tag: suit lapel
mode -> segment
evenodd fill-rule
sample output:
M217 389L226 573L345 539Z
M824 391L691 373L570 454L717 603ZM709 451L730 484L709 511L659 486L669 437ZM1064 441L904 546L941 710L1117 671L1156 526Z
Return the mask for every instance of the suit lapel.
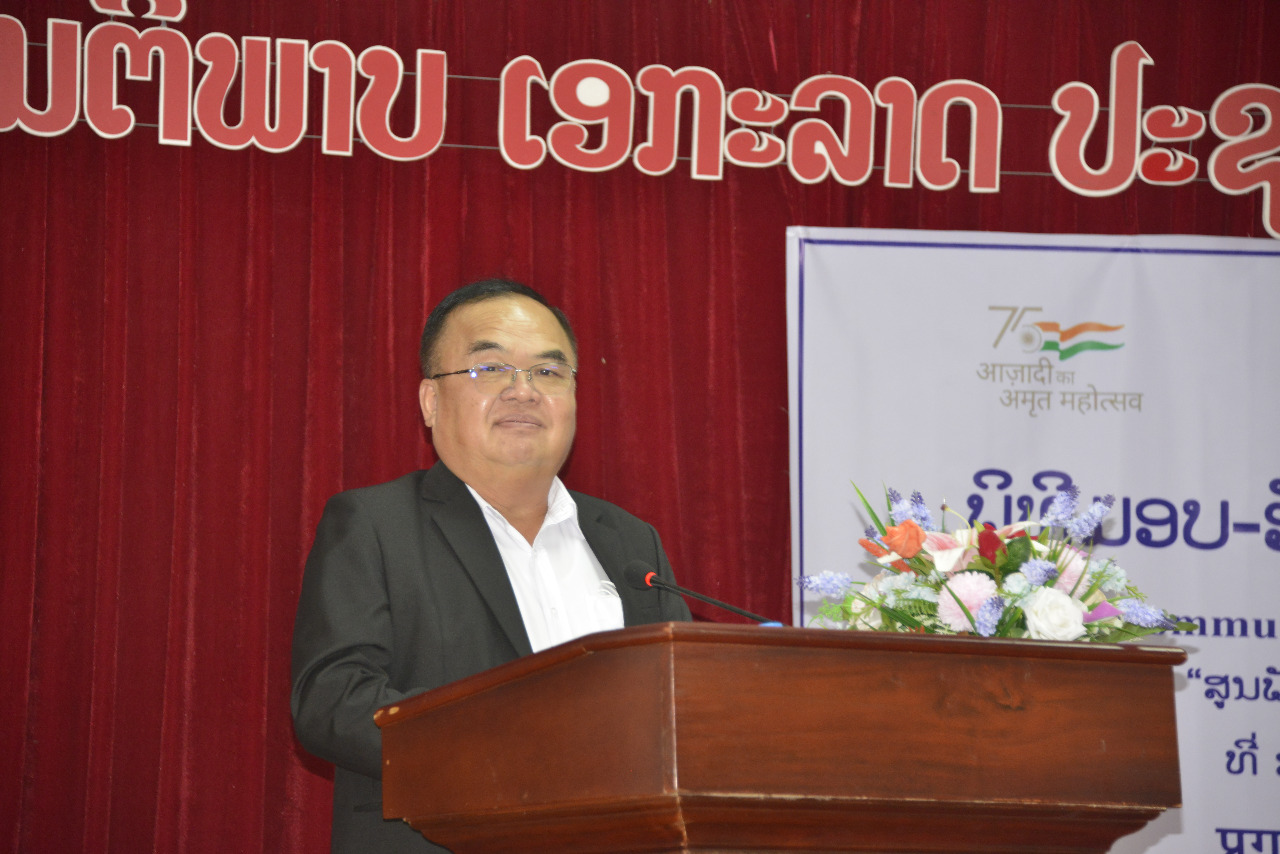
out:
M447 541L506 636L519 655L531 655L532 649L506 569L482 511L463 483L442 463L437 462L423 479L422 498L432 506L427 524L435 524Z
M593 510L581 501L576 493L570 493L578 505L579 517L579 526L589 546L619 594L623 609L624 625L629 626L652 621L652 617L645 614L642 605L649 601L646 597L658 592L637 590L629 585L625 576L627 561L617 529L606 520L602 510Z

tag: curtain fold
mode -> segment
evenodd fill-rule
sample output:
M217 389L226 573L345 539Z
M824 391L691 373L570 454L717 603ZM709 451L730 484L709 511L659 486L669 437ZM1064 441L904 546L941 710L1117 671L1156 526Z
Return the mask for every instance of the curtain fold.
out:
M417 341L427 309L460 283L494 273L526 280L568 311L582 342L578 442L563 476L570 486L615 501L658 527L681 583L778 619L790 613L784 227L799 224L1059 232L1262 235L1260 193L1227 197L1202 180L1178 189L1137 186L1105 200L1073 195L1048 174L1047 147L1058 117L1048 105L1057 86L1080 79L1106 94L1111 49L1134 38L1152 54L1146 101L1205 109L1234 83L1280 84L1280 8L1266 0L1223 3L1079 0L876 3L829 0L671 4L660 0L452 3L281 0L267 5L194 1L178 28L194 41L209 32L393 47L407 62L420 47L447 51L450 78L445 146L425 161L391 162L359 146L351 157L324 155L315 137L282 154L219 149L195 134L191 147L160 146L153 124L108 141L81 122L61 137L0 132L0 452L0 544L0 845L14 852L319 851L327 845L330 770L296 746L289 717L289 645L303 562L325 499L337 491L391 479L434 460L417 408ZM633 76L650 63L711 68L730 90L746 86L786 95L814 73L849 74L869 86L896 74L922 91L942 80L967 76L990 87L1006 107L1000 193L884 188L878 170L865 185L801 184L782 166L756 170L727 164L723 181L693 180L687 158L658 178L631 166L589 175L549 161L534 170L513 169L497 153L498 73L519 54L537 57L548 76L572 59L606 59ZM82 1L5 0L2 7L42 44L48 17L81 20L85 32L106 19ZM120 77L122 101L154 124L157 84ZM929 418L925 404L865 401L867 417ZM30 47L31 100L43 102L43 46ZM1189 145L1203 165L1216 141L1212 134ZM951 129L958 151L967 144L967 118ZM534 130L545 134L551 111L539 105ZM834 366L829 394L842 394L841 366ZM694 604L699 619L736 619ZM636 138L644 136L646 109L638 98Z

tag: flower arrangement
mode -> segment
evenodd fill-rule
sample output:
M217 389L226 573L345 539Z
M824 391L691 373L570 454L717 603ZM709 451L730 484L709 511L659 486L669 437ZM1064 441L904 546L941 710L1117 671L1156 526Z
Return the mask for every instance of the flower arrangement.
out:
M887 515L892 524L885 526L861 491L857 492L874 524L859 542L874 558L882 570L868 582L856 582L846 574L827 572L801 579L802 586L825 597L816 619L820 623L853 629L1069 641L1122 642L1165 630L1193 628L1145 602L1143 594L1130 584L1125 571L1111 560L1097 560L1081 545L1093 534L1115 501L1110 495L1077 514L1080 493L1074 485L1058 493L1042 519L1001 527L968 525L951 532L939 527L918 491L906 498L893 489L886 490Z

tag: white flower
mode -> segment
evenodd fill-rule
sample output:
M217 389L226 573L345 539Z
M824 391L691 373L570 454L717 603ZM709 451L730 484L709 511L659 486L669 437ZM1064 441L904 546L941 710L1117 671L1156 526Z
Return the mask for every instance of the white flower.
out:
M854 628L862 630L866 630L877 631L883 628L883 619L878 608L864 603L865 608L862 612L855 611L851 623Z
M917 582L907 589L902 594L902 598L907 599L911 599L936 603L939 599L938 590L928 584ZM938 584L943 583L940 579Z
M1023 598L1030 591L1031 587L1030 583L1024 574L1020 572L1016 572L1009 575L1004 578L1002 588L1003 593L1015 602Z
M883 619L876 603L883 602L883 593L881 587L898 573L888 571L882 571L870 581L862 585L862 589L851 599L850 606L852 614L852 623L855 628L861 629L880 630L883 626Z
M1083 620L1085 605L1057 588L1038 588L1021 605L1025 615L1029 636L1035 639L1068 641L1077 639L1085 634Z
M1125 593L1128 587L1128 580L1126 571L1114 563L1109 561L1103 564L1098 564L1091 561L1089 567L1089 574L1088 578L1091 583L1099 578L1103 579L1100 587L1101 591L1109 596L1117 596Z
M917 589L917 577L915 573L907 572L902 573L890 572L879 586L885 597L885 603L893 607L897 607L903 598L920 598L914 593Z

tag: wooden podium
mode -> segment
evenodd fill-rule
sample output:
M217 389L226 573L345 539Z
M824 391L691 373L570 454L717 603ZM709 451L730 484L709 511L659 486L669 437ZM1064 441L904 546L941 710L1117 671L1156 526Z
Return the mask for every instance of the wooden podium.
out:
M1180 649L683 623L666 623L592 635L468 678L378 711L383 741L384 816L404 819L434 842L457 852L849 851L854 852L1101 852L1181 800L1172 668L1187 658Z

